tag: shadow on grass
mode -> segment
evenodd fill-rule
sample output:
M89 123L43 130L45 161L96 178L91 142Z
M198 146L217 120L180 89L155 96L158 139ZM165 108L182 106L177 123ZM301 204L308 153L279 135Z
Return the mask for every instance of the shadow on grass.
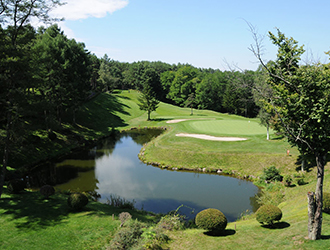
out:
M263 228L272 229L282 229L290 227L290 224L286 222L280 222L270 225L262 225Z
M165 121L171 120L173 119L165 118L156 118L154 119L150 119L150 121L160 122Z
M237 232L236 231L232 229L226 229L226 230L219 232L207 231L209 232L204 232L204 236L205 235L213 237L224 237L228 236L233 235Z
M14 195L9 198L2 198L0 201L0 207L6 211L2 215L11 215L13 220L15 220L15 225L17 228L31 230L29 229L36 230L55 225L62 223L67 216L69 212L67 208L66 203L63 199L59 199L55 196L48 199L43 199L39 193L22 192L24 193Z
M91 102L86 103L82 109L78 112L76 118L79 124L83 124L83 125L88 127L97 129L103 132L108 132L109 128L114 127L122 127L127 125L123 119L119 116L120 114L125 115L131 115L127 110L131 107L123 103L122 99L129 99L129 98L114 96L116 95L103 94L98 96Z
M324 240L329 240L330 239L330 235L321 235L321 239Z

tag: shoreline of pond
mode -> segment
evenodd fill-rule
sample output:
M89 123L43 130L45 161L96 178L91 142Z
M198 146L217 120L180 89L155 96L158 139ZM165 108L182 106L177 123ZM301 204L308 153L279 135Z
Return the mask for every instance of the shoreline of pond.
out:
M18 170L21 174L24 173L24 175L34 169L51 162L57 162L71 154L84 149L89 148L95 145L99 142L105 139L111 138L111 137L115 138L118 134L144 131L150 129L156 130L163 131L160 135L167 132L173 128L167 126L155 127L148 127L146 126L142 127L138 127L131 127L127 129L120 130L112 129L108 135L104 135L98 138L92 138L94 139L84 141L83 143L77 146L72 148L68 148L66 152L47 158L38 161L24 166ZM164 169L171 171L190 172L210 174L227 176L235 178L249 181L253 182L259 178L253 175L240 175L237 171L233 170L228 170L220 168L212 169L203 168L183 167L182 166L178 167L172 166L168 164L165 165L155 161L147 161L144 156L144 153L148 144L153 142L159 135L158 135L143 145L138 155L139 160L143 163L157 168Z

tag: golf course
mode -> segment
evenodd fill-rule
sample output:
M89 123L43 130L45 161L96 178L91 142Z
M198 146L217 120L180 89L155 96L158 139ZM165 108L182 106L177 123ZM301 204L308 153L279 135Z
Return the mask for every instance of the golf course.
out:
M204 230L192 225L180 229L164 231L170 240L161 243L161 248L146 248L150 249L203 249L207 250L214 249L329 249L330 241L330 215L323 212L322 239L315 241L308 240L307 233L308 212L307 207L307 192L314 191L316 184L316 167L308 163L302 172L298 149L292 148L285 138L270 130L270 140L267 140L265 127L261 126L258 118L247 118L205 110L193 110L176 106L161 102L157 110L151 113L151 120L147 122L147 113L139 109L138 102L139 91L125 90L112 93L104 93L97 95L83 105L76 114L77 126L68 124L67 128L82 136L86 140L94 140L107 136L114 130L118 132L146 128L162 128L165 132L144 145L139 155L140 160L154 167L171 170L220 173L251 181L264 190L260 202L264 204L274 204L282 210L283 218L273 227L262 226L251 211L245 211L237 221L228 223L224 233L216 236L207 234ZM155 228L161 216L142 211L116 207L90 200L86 207L81 211L73 212L67 209L66 193L58 192L49 199L43 199L38 192L27 189L19 194L10 194L6 188L0 203L0 249L113 249L110 244L120 227L121 221L118 214L129 211L133 219L147 224L149 228ZM281 182L267 183L259 181L264 169L274 165L282 176L292 176L292 182L288 187ZM73 149L67 142L69 137L57 130L58 143L51 148L41 150L31 158L41 158L46 152L56 152L58 156ZM324 192L330 192L329 163L325 168ZM37 135L46 137L46 131L35 131Z

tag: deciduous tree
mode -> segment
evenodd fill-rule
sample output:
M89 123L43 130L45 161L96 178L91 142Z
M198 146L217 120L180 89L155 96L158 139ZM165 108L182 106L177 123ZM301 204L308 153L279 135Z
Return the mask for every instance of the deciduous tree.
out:
M325 65L317 63L301 65L301 56L304 52L303 46L299 46L297 41L292 38L288 38L278 29L276 35L270 32L269 36L273 44L278 47L277 60L269 65L265 64L261 57L262 53L260 40L252 25L251 30L256 44L250 48L267 72L269 78L268 79L273 91L273 96L269 101L280 121L281 129L293 146L297 146L302 155L306 154L310 155L314 155L317 167L316 186L315 192L308 192L308 237L313 240L321 239L322 217L324 167L326 163L326 157L330 149L330 126L327 125L330 123L330 64Z

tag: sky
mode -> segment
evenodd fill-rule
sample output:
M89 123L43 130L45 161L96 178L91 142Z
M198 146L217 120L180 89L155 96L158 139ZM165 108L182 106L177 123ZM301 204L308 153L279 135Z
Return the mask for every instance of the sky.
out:
M265 61L276 59L276 47L272 45L267 35L269 30L275 34L278 27L287 37L292 37L305 47L306 53L302 60L319 60L323 63L328 63L328 57L323 53L330 50L330 0L279 0L275 1L271 0L166 0L65 0L67 4L53 10L52 15L66 18L59 25L67 36L85 44L87 49L101 58L106 54L112 59L120 62L155 61L160 61L172 64L187 63L200 68L209 68L227 70L232 67L238 67L244 70L256 70L259 64L249 48L254 41L247 22L253 25L264 38L263 43L264 48L263 57Z

